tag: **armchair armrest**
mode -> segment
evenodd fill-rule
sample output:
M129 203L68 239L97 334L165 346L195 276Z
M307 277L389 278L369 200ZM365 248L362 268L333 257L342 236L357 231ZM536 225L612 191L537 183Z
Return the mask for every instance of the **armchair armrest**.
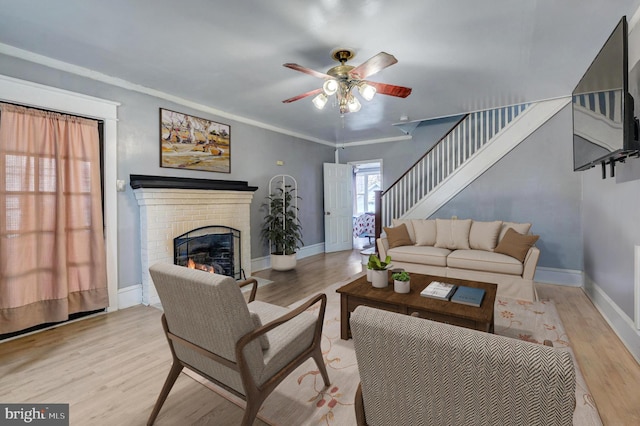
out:
M254 301L256 295L258 284L257 280L254 278L249 278L249 279L242 281L238 281L238 286L241 288L245 286L253 284L253 289L252 287L251 291L248 302L250 302Z
M537 264L540 254L540 250L536 246L532 246L529 250L525 258L523 266L523 273L522 278L529 280L533 280L535 273Z
M379 255L380 259L384 259L386 257L389 246L388 240L385 236L381 236L381 237L377 239L377 248Z

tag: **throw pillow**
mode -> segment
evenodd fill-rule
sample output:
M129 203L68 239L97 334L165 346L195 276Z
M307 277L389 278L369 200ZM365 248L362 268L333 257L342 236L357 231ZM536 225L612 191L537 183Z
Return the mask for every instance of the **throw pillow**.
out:
M413 244L415 244L416 240L415 232L413 224L411 219L392 219L392 225L395 227L399 226L404 223L406 227L410 238Z
M455 250L456 249L469 249L469 234L472 221L471 219L459 220L436 219L436 242L435 247Z
M413 243L410 238L407 227L404 223L396 227L383 227L386 234L389 246L391 248L402 246L413 245Z
M263 350L269 349L270 348L270 344L268 339L267 334L262 334L258 339L261 346ZM250 311L250 317L256 329L262 326L263 325L260 318L258 314Z
M517 259L521 262L524 262L526 255L531 248L540 237L536 235L522 235L510 227L506 232L504 237L493 252L505 254Z
M413 227L415 232L415 244L419 246L434 246L436 242L437 229L435 220L419 219L421 220L412 220Z
M498 243L498 239L502 225L502 221L485 222L473 221L470 231L469 238L469 245L471 249L476 249L480 250L493 251Z
M503 239L508 229L511 228L517 232L524 235L528 234L531 227L531 223L521 223L507 222L503 222L498 241L499 243Z

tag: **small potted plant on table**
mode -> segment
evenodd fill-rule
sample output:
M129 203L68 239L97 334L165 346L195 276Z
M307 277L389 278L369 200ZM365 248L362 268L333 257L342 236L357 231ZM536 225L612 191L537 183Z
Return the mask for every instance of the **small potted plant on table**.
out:
M410 277L409 273L405 271L396 272L391 275L394 280L394 291L398 293L409 293L410 289Z
M388 274L387 270L391 265L391 257L387 256L384 261L381 261L377 255L373 254L369 256L368 267L371 271L371 278L372 286L378 288L385 288L388 284Z

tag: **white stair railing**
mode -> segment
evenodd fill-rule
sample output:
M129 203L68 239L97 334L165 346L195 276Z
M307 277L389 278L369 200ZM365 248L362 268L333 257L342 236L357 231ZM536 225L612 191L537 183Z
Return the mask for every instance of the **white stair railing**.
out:
M391 186L381 194L381 226L389 226L392 218L398 218L408 211L462 165L473 158L477 151L488 143L530 105L521 104L512 106L476 112L467 115L446 135L436 144L401 177Z

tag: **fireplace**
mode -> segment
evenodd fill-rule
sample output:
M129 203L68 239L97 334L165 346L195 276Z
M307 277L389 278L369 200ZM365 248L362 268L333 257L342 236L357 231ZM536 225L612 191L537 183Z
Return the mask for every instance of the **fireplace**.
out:
M233 237L234 266L233 271L234 276L242 275L251 276L251 250L250 207L254 191L258 188L250 186L244 181L227 181L156 176L131 175L131 185L140 209L140 229L142 288L142 302L147 305L159 303L159 298L148 271L149 266L157 262L175 263L174 240L202 228L214 225L240 231L238 238ZM233 233L228 230L222 230L221 234ZM229 237L212 237L216 239Z
M173 239L174 255L174 264L203 270L232 277L238 280L245 278L241 260L241 231L227 226L206 226L192 230Z

